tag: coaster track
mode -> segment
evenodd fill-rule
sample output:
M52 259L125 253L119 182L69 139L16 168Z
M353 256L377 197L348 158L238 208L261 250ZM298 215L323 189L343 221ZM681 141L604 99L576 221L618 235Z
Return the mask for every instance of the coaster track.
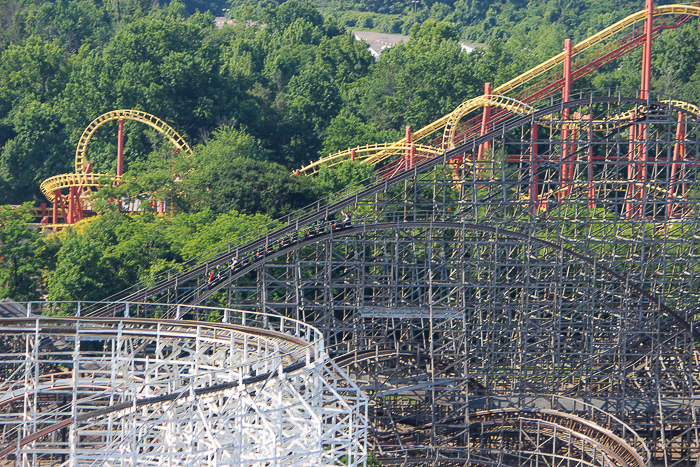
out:
M515 402L530 394L549 392L580 399L599 398L598 407L606 407L644 436L633 448L647 466L666 455L680 465L692 465L700 452L700 440L692 439L693 392L697 390L695 357L700 336L695 329L693 307L700 292L689 277L695 272L697 217L690 203L696 202L697 144L694 136L675 137L676 115L687 116L686 135L696 135L699 116L686 104L592 95L586 98L532 110L502 122L485 135L472 137L454 149L417 162L412 168L299 211L265 233L220 246L149 286L125 291L114 304L82 310L112 317L130 302L152 297L178 297L164 312L171 318L190 317L199 304L229 299L244 306L298 317L323 329L332 357L370 397L371 448L383 464L460 465L464 463L530 465L546 462L573 462L577 465L641 465L634 459L587 428L540 419ZM568 162L561 157L562 141L547 137L533 158L531 143L522 140L539 121L552 132L572 122L563 118L563 109L591 108L591 119L577 119L570 164L575 168L593 159L594 177L575 170L564 199L559 174ZM651 173L657 161L666 162L680 143L688 148L677 183L669 174L638 179L626 173L636 170L636 148L645 143L630 140L629 133L639 125L653 138L645 165ZM494 398L507 398L520 415L480 424L467 421L481 409L495 410ZM459 162L461 154L487 142L500 149L492 159L476 167L473 161ZM349 225L331 219L334 213L348 209L364 216ZM647 215L626 215L625 206L632 201L648 204ZM518 436L537 433L546 442L533 446L517 443ZM638 411L668 420L664 427L631 416ZM224 276L208 284L204 277L218 265L227 268ZM629 445L635 438L626 427L609 431ZM528 197L535 178L540 197ZM683 198L673 198L673 191L686 185ZM657 433L663 431L667 444L661 449ZM645 441L652 447L651 456L643 455ZM233 257L238 258L235 270L228 268ZM570 450L569 458L552 445ZM671 206L678 204L679 216L674 217ZM628 195L643 190L644 199ZM663 289L657 283L663 273Z
M244 459L251 464L272 462L287 465L335 465L345 456L352 455L350 465L361 465L366 457L364 445L366 400L355 386L342 375L324 353L323 337L310 325L283 318L227 309L233 323L209 323L153 319L95 319L75 317L0 318L0 344L5 348L0 363L5 385L0 389L4 446L0 450L0 460L13 453L24 464L42 465L69 457L71 465L91 465L120 463L158 465L233 465ZM71 371L44 373L62 365L73 366ZM20 341L25 355L7 351ZM54 311L70 304L54 303ZM158 308L162 305L138 304L142 307ZM71 436L66 440L65 430L70 430ZM275 322L277 329L266 329Z
M317 223L342 210L374 195L382 193L399 184L426 172L440 165L446 165L463 153L482 144L495 141L504 134L567 109L597 104L606 104L625 103L648 109L658 109L681 112L690 112L692 108L687 106L677 107L672 102L648 102L642 99L618 97L593 97L558 104L534 111L526 115L513 118L499 126L484 136L475 137L451 150L427 159L422 160L409 171L400 172L390 178L380 181L366 188L362 188L346 197L328 204L315 204L303 211L296 213L294 220L279 228L244 244L233 245L227 244L228 250L209 259L202 264L194 266L167 279L163 279L144 289L127 295L122 291L122 297L110 297L115 300L129 302L141 302L203 275L213 268L230 262L234 257L253 254L257 250L271 248L292 235L302 235ZM110 311L102 310L100 314L110 315ZM197 257L192 261L200 261Z
M454 147L454 140L459 132L468 138L479 132L480 120L472 120L459 128L458 123L465 116L481 107L494 107L504 111L494 116L490 124L498 123L515 111L521 111L531 104L560 90L563 77L541 87L536 91L510 97L506 95L529 83L553 71L563 64L566 59L566 53L562 52L505 83L493 89L491 95L477 97L463 103L452 112L427 125L411 134L412 142L407 142L405 137L391 144L369 157L362 158L359 162L377 165L407 150L413 142L418 142L439 131L443 132L442 140L432 141L433 146L444 149ZM645 20L648 10L641 10L580 42L572 47L572 58L581 55L626 29ZM637 36L633 34L614 49L594 58L589 64L577 64L571 78L575 81L615 59L634 50L643 44L644 35ZM657 35L661 30L677 28L690 17L700 16L700 7L693 5L680 5L655 6L653 17L678 16L674 24L656 24L652 34ZM324 157L298 170L297 174L316 174L321 165L334 166L344 162L351 150L347 150ZM537 82L532 87L538 87Z

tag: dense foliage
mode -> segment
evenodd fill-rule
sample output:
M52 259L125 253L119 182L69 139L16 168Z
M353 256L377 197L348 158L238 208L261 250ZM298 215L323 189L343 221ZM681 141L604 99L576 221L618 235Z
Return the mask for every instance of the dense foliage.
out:
M392 141L401 137L405 126L421 127L482 92L484 81L499 84L560 51L565 38L580 39L643 7L638 0L608 0L596 2L443 0L418 2L414 24L412 2L402 4L380 0L339 0L315 5L297 0L281 3L246 0L190 0L165 4L141 0L0 0L0 205L0 223L0 295L16 298L98 299L155 274L247 229L256 229L274 219L324 197L371 174L367 167L349 164L334 172L323 169L318 177L290 177L293 170L323 154L366 143ZM126 172L122 186L105 189L98 206L106 214L56 235L36 236L35 231L21 226L33 216L27 204L45 201L38 187L45 178L73 170L74 148L87 124L104 112L125 107L150 112L174 127L193 147L194 157L173 153L167 141L141 124L125 122ZM654 44L654 89L695 103L700 92L700 28L697 21L661 35ZM639 87L639 51L576 83L580 87ZM116 124L101 127L90 142L88 158L99 173L116 172ZM376 62L349 27L408 33L411 39L383 52ZM126 215L104 200L133 199L144 193L171 201L170 216ZM469 54L463 52L457 40L485 41L488 47ZM228 7L236 25L217 28L213 19ZM217 225L220 233L213 236L210 225Z

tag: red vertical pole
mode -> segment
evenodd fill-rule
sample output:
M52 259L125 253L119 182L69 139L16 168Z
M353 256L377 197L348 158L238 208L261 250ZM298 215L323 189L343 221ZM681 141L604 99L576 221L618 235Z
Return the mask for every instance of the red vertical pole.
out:
M569 132L568 124L564 123L562 130L562 156L560 174L561 181L560 199L568 195L570 178L568 162L569 150L568 144ZM563 75L564 79L564 86L562 96L563 103L569 102L571 85L571 68L572 48L570 39L565 39L565 55ZM565 122L569 120L570 112L568 108L564 108L562 117Z
M645 40L643 48L642 74L641 91L640 98L645 99L649 97L650 87L651 67L652 45L653 15L654 6L653 4L653 0L646 0L647 17L645 23Z
M410 126L406 126L405 132L406 148L404 156L404 165L405 169L409 169L410 146L411 142L411 128Z
M52 217L53 222L51 222L55 225L58 224L58 206L60 198L61 192L60 194L60 190L55 190L54 193L54 198L52 210Z
M460 174L459 170L463 165L464 158L464 154L457 156L454 160L456 161L455 162L451 164L453 169L453 176L456 181L460 180Z
M588 126L588 147L589 145L588 154L588 182L589 210L594 211L596 207L595 200L595 189L593 179L593 133L592 114L589 114L587 117L589 125Z
M159 201L157 206L158 212L159 215L164 214L165 210L165 202L166 201L162 200L160 201Z
M490 105L489 107L488 105L484 107L482 115L482 121L480 133L481 136L485 135L488 131L491 117ZM479 161L483 160L485 151L487 153L490 146L489 143L485 143L480 145L478 149L477 160ZM484 86L484 96L487 98L491 96L491 83L486 82Z
M531 133L530 169L530 202L532 210L536 211L539 206L537 181L538 183L537 164L537 144L538 140L537 129L537 123L533 122Z
M71 224L76 222L76 217L75 213L76 209L76 205L77 187L70 187L68 198L69 196L68 218L66 219L66 223Z
M121 177L123 173L123 132L124 120L120 119L118 122L118 146L117 151L118 149L117 160L117 174L116 172L117 177Z
M355 161L356 154L356 150L354 149L352 149L351 152L351 161Z
M673 160L671 167L667 204L668 218L675 216L675 201L679 175L679 168L682 158L682 142L684 138L684 117L682 113L679 113L673 153ZM681 190L681 197L683 194L683 190Z
M41 206L41 213L42 218L47 216L47 204L45 203L41 203L40 208Z
M628 186L625 199L625 218L631 218L633 208L632 199L634 198L636 178L634 163L636 150L635 148L636 140L636 125L631 125L629 128L629 138L628 161L628 181L627 179ZM630 118L633 122L636 117L634 113L631 113Z

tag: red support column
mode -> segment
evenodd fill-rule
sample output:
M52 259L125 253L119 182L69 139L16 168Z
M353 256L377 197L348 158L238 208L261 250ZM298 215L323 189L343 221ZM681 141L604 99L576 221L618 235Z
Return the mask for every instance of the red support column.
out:
M636 125L631 125L629 128L629 138L628 161L628 179L627 181L628 185L625 198L625 218L632 218L633 206L632 198L635 198L635 188L636 178L635 169L636 149ZM635 113L630 114L630 120L634 121L636 117Z
M480 134L481 136L485 135L488 131L491 118L491 112L490 107L488 105L484 107L482 115L482 120ZM488 152L490 145L491 144L487 142L479 146L478 151L477 157L477 161L480 161L484 159L484 154ZM491 96L491 83L486 82L484 86L484 96L488 98Z
M124 120L120 119L118 122L118 146L117 151L118 149L117 160L117 172L116 174L118 178L122 176L123 172L123 134ZM116 182L119 184L121 182Z
M643 47L643 53L641 87L640 97L644 99L648 98L650 90L651 66L652 46L653 14L654 7L653 0L646 0L647 17L645 23L645 41Z
M561 186L559 192L560 201L563 197L568 196L570 180L570 172L568 164L569 149L568 145L569 133L568 125L565 123L562 129L562 153L560 174L561 182ZM563 103L569 102L571 85L571 68L572 48L570 39L565 39L565 55L563 75L564 79L564 84L562 96ZM568 108L564 108L562 116L564 121L569 120L570 112Z
M455 158L453 163L451 163L451 166L453 170L453 177L455 181L459 181L461 177L460 176L460 172L459 172L463 165L464 159L464 154L461 154Z
M161 215L165 213L165 201L162 200L158 202L157 206L158 214Z
M588 189L589 207L590 211L594 211L596 207L595 200L595 190L593 178L593 134L592 113L587 116L588 124Z
M675 216L676 200L676 192L678 189L679 170L682 165L682 161L684 158L684 145L683 143L685 130L684 117L682 113L679 113L673 153L673 161L671 165L671 171L669 179L669 186L667 204L668 218ZM680 191L680 196L684 196L685 187L683 186Z
M65 223L71 224L76 222L76 197L77 187L70 187L69 191L68 208L68 216Z
M531 134L530 168L530 193L529 195L531 208L533 212L536 212L539 207L538 192L537 181L538 183L537 164L537 144L538 140L537 129L537 123L533 122Z
M60 190L55 190L54 193L54 199L52 209L52 218L53 222L51 222L55 225L58 224L58 206L60 198L61 195Z
M351 161L353 161L354 163L356 156L356 151L357 150L353 149L351 151Z
M411 134L411 127L406 125L405 134L406 148L404 156L404 166L405 170L409 169L410 168L409 163L410 154Z

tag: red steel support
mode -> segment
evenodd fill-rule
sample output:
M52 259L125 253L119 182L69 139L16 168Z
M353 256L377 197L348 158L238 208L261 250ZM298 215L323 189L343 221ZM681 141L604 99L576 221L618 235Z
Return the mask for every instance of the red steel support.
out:
M480 134L482 136L488 132L489 125L491 120L491 110L489 105L484 107L482 115L482 121L481 125ZM488 142L479 146L478 150L477 159L479 161L483 160L485 151L487 153L489 149L490 145ZM491 83L486 82L484 86L484 94L487 98L491 96Z
M588 125L588 188L589 208L592 213L596 207L595 198L595 188L593 178L593 131L592 114L587 115Z
M75 203L77 192L77 187L69 187L68 204L68 215L66 220L65 218L65 222L69 224L76 222L76 214L75 216L76 207Z
M569 149L568 145L569 133L568 125L565 122L562 131L562 154L560 174L561 182L561 187L559 194L560 199L568 195L571 176L568 163ZM570 39L565 39L565 56L563 73L564 83L562 98L563 103L569 103L571 86L571 68L572 48ZM570 112L566 107L563 111L563 121L569 120Z
M55 226L58 222L58 209L59 201L61 194L60 189L54 191L54 200L52 208L52 222Z
M627 181L628 185L625 198L625 218L632 218L633 206L632 200L635 196L635 184L636 178L635 169L636 149L636 125L631 125L629 128L629 140ZM635 113L630 114L630 120L634 121L636 117Z
M117 177L121 177L123 173L123 134L124 120L120 119L118 122L118 143L117 152L118 150L117 159L117 174L116 172ZM120 184L120 180L116 183Z
M682 167L682 161L685 155L685 147L683 142L685 135L685 126L683 113L679 113L673 153L673 161L671 167L667 205L668 217L674 217L676 204L675 200L678 187L678 179L684 177L682 170L678 170ZM680 197L684 196L685 192L685 183L680 189Z
M533 123L532 127L531 136L530 166L530 192L529 196L531 209L535 212L539 207L539 197L537 184L538 180L537 167L537 144L538 140L537 129L537 123Z
M653 11L654 9L653 0L646 0L647 17L645 23L645 40L643 48L642 74L641 83L641 92L640 96L643 100L649 97L650 87L651 67L652 45L653 17Z
M351 152L351 161L355 161L356 154L356 150L354 149L352 149Z
M405 132L406 148L404 156L404 167L406 170L410 168L409 163L410 154L410 150L409 146L411 143L411 128L410 126L406 126Z
M165 213L165 201L161 200L162 201L158 201L157 207L157 211L159 215L161 215Z
M454 162L450 163L453 170L453 177L456 181L460 180L460 170L463 166L465 156L466 155L462 154L454 158Z

